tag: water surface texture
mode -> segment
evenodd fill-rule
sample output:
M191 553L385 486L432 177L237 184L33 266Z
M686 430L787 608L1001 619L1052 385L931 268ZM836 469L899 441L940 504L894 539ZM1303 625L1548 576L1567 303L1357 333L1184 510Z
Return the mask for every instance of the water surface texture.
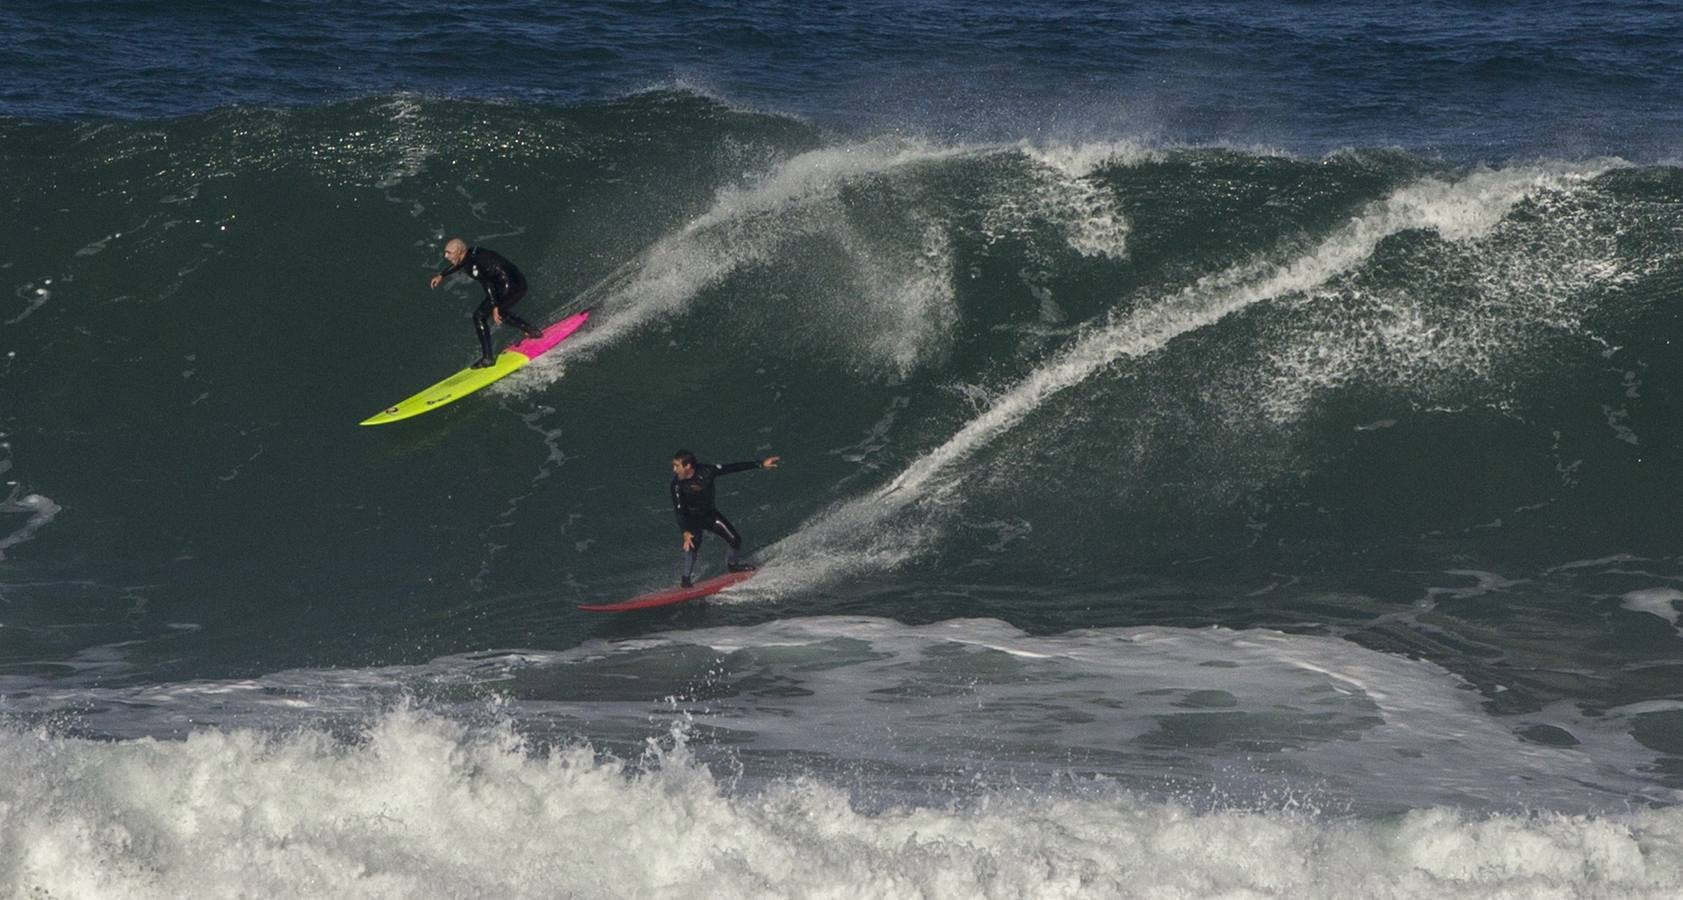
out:
M1683 12L1668 3L1194 4L185 2L52 0L0 10L0 734L0 894L36 897L973 897L1667 897L1683 891L1683 485ZM494 248L522 265L533 285L519 312L539 323L594 305L588 330L492 389L411 421L370 429L355 423L474 359L471 283L426 289L450 235ZM781 454L782 467L721 480L719 501L765 562L758 578L711 601L625 617L576 610L675 583L681 559L665 486L678 447L718 463Z

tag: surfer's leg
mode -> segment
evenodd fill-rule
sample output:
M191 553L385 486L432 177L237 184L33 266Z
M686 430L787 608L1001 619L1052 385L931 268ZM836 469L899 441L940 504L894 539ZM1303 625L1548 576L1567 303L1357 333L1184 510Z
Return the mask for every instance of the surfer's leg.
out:
M537 338L542 336L542 330L530 324L502 307L501 313L504 323L516 328L523 332L528 338Z
M740 535L734 527L722 514L715 511L713 521L707 526L708 530L718 535L726 541L729 547L729 553L727 559L727 569L736 570L741 566L740 559L741 539Z
M511 286L507 292L498 297L496 305L503 322L522 331L528 337L542 337L541 329L536 328L511 311L512 306L526 294L526 286L524 281Z
M693 575L702 539L702 532L696 530L692 544L692 549L683 551L683 572L681 584L684 587L690 587L693 582Z
M478 336L482 352L482 358L473 365L477 368L491 365L494 361L489 321L494 305L494 299L488 292L486 297L475 311L473 319Z

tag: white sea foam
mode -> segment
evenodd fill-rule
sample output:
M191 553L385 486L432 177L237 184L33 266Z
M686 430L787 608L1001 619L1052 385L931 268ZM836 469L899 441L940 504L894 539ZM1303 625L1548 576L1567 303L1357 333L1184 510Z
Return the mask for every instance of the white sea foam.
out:
M1621 604L1622 608L1659 617L1676 627L1679 621L1679 609L1676 601L1683 601L1683 592L1674 588L1650 588L1627 592L1623 595Z
M857 782L855 800L868 804L919 796L941 803L1002 786L1049 783L1061 775L1105 778L1153 800L1174 798L1199 806L1275 807L1282 802L1366 813L1444 805L1480 812L1604 812L1636 802L1683 803L1683 793L1652 780L1656 754L1633 739L1640 716L1657 710L1635 706L1587 715L1565 704L1531 714L1493 717L1461 679L1431 663L1384 654L1340 639L1257 630L1146 628L1100 629L1037 637L993 620L951 620L920 627L863 617L819 617L651 635L634 641L588 643L566 651L503 651L444 657L419 666L285 671L251 679L105 687L118 661L104 654L51 683L0 677L0 711L20 722L72 718L80 732L127 739L215 728L277 732L316 722L353 723L405 696L426 697L430 713L483 721L488 707L526 732L627 746L676 726L730 738L704 745L703 756L759 783L796 770L834 783ZM1525 736L1538 730L1572 739L1540 744Z
M1148 150L1132 143L1097 143L1091 144L1047 146L1020 145L1019 150L1040 166L1041 177L1029 199L1037 213L1064 225L1071 247L1086 256L1103 256L1119 260L1125 256L1129 225L1116 196L1094 180L1095 174L1108 167L1135 165L1161 158L1161 152Z
M26 304L23 310L13 317L4 321L5 325L15 325L26 319L46 304L54 296L50 286L52 280L48 278L40 284L32 282L19 285L14 291L15 295Z
M522 653L438 661L431 675L529 671L507 685L532 690L545 667L574 666L658 680L660 667L614 665L614 656L645 654L678 663L666 647L706 647L774 677L804 676L823 691L794 706L750 683L738 695L684 702L694 724L674 729L646 720L644 752L619 760L581 743L534 744L511 715L540 704L511 699L502 719L478 726L404 704L355 728L200 728L185 740L86 740L7 725L0 735L0 894L22 896L228 897L795 897L1673 897L1683 890L1683 812L1676 807L1603 813L1493 812L1437 804L1379 818L1329 812L1331 797L1278 792L1271 803L1227 804L1207 797L1147 798L1108 778L1065 776L992 784L950 781L942 803L879 803L843 786L842 769L741 780L729 756L705 763L692 735L702 723L752 738L761 749L804 738L804 761L871 747L882 753L934 752L988 730L1005 752L1067 740L1046 725L1082 730L1081 710L1147 725L1162 715L1229 723L1235 747L1260 737L1234 718L1320 698L1299 721L1366 722L1359 737L1326 735L1257 769L1284 777L1321 751L1366 764L1339 770L1407 792L1422 779L1491 791L1567 788L1605 763L1601 753L1521 744L1436 667L1325 638L1214 630L1127 629L1034 638L996 622L958 621L914 628L868 619L811 619L665 635L555 654ZM307 679L295 672L273 684L230 683L222 701L236 707L243 696L310 707L309 698L276 690ZM394 670L318 672L320 678L379 685ZM574 702L592 723L626 701ZM1112 736L1119 759L1141 749ZM1201 752L1193 733L1179 753ZM837 729L872 722L863 735Z
M1521 354L1542 335L1575 330L1597 290L1615 286L1632 277L1637 261L1626 260L1619 237L1627 228L1608 220L1619 212L1584 203L1579 186L1613 165L1601 163L1561 169L1517 169L1475 174L1486 183L1482 198L1435 228L1453 246L1440 252L1438 269L1426 263L1408 283L1373 288L1343 285L1305 295L1269 339L1267 354L1246 393L1276 424L1294 420L1314 397L1354 381L1406 388L1414 398L1428 398L1437 390L1489 384L1498 365ZM1535 205L1535 213L1507 223L1490 220L1488 213L1504 211L1522 197ZM1608 410L1609 422L1618 430L1619 411Z
M1020 143L1018 149L1039 164L1059 171L1072 179L1084 179L1104 168L1121 165L1128 166L1160 160L1166 156L1165 151L1136 142L1126 141L1110 141L1067 144L1042 144Z
M22 494L20 488L14 486L8 497L0 503L0 515L21 513L27 516L22 526L10 534L0 539L0 560L5 559L5 551L34 537L37 531L53 520L63 509L47 496L34 493Z
M731 795L677 746L638 768L597 760L584 748L530 755L510 733L469 733L437 719L398 713L349 746L313 732L273 740L245 732L203 735L182 743L103 743L6 735L0 741L11 775L0 787L8 827L0 831L0 884L14 896L175 898L270 897L896 897L1668 897L1683 889L1683 819L1676 809L1594 817L1548 815L1475 817L1444 809L1413 811L1392 822L1326 821L1307 815L1229 811L1198 813L1179 805L1143 803L1121 793L1058 797L996 796L963 808L858 812L836 791L810 779L782 782L754 795Z

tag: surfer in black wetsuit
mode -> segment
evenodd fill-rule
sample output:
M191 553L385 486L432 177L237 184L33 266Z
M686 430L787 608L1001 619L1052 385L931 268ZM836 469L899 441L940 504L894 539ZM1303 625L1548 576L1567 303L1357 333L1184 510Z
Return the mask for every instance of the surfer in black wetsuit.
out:
M528 337L540 337L543 332L512 313L511 307L526 294L527 284L519 269L503 256L486 248L468 246L462 239L452 238L445 244L444 255L451 265L431 279L429 287L436 288L451 274L463 269L484 288L485 298L475 312L474 318L483 356L471 367L483 368L494 364L489 320L508 324L521 330Z
M697 463L695 454L687 450L681 450L674 454L672 462L673 477L670 484L671 500L683 538L684 564L681 586L693 586L693 571L704 532L711 531L724 539L730 548L727 563L728 570L735 572L754 568L740 561L741 538L736 529L716 508L714 480L719 476L747 470L776 468L781 457L769 456L761 460L718 465Z

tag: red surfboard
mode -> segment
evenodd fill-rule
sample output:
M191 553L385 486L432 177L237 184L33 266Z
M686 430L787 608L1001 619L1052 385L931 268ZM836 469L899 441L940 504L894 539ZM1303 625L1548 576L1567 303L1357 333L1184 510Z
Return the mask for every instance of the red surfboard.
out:
M621 612L655 608L672 605L714 594L730 586L743 582L756 574L756 569L737 572L731 572L701 581L688 588L678 587L642 595L628 600L610 604L590 604L578 605L580 610L596 612Z

